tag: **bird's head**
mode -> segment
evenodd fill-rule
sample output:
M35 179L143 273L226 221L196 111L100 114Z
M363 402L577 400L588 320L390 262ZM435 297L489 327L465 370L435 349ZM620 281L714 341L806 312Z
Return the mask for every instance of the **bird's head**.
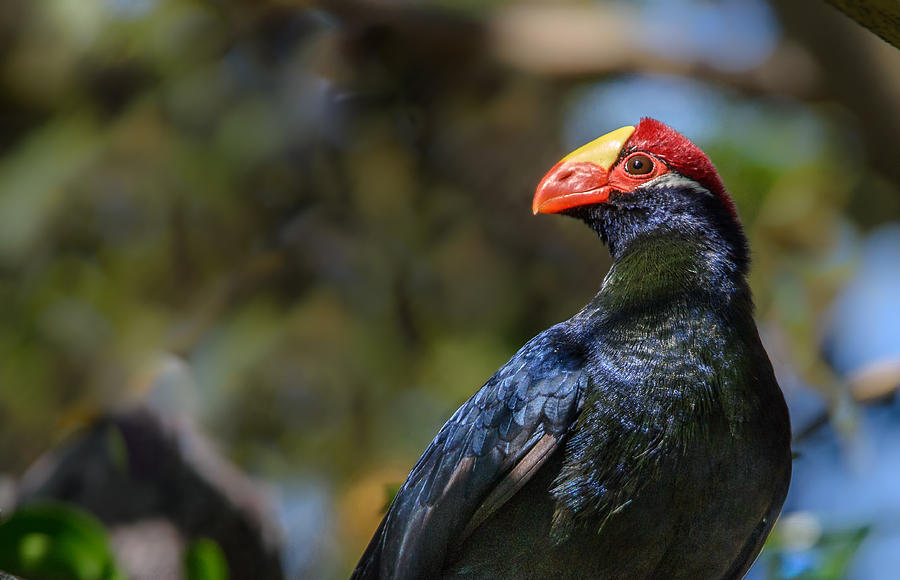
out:
M734 204L715 168L705 153L684 136L657 120L644 117L637 126L622 127L587 144L566 156L547 173L538 185L533 202L533 213L561 213L581 218L599 232L611 248L641 233L663 230L718 230L728 237L730 232L741 239L734 240L738 246L743 246L743 235Z

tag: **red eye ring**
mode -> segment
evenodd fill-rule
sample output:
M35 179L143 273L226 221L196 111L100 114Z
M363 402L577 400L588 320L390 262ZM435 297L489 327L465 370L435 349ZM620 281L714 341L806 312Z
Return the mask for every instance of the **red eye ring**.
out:
M642 153L634 153L626 158L623 163L623 167L628 174L636 176L641 176L650 174L654 172L655 166L654 160L649 155Z

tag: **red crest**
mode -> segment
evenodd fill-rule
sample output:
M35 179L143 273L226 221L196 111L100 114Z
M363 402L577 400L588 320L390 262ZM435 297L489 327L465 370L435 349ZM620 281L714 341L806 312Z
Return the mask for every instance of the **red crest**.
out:
M623 154L627 154L636 151L645 151L654 155L667 164L669 168L695 181L720 198L731 213L737 216L736 208L713 164L705 153L688 139L670 127L659 121L645 117L640 122L626 144Z

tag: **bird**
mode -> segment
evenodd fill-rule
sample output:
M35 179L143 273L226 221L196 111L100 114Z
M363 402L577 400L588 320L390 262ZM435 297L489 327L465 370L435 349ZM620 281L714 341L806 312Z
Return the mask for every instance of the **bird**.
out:
M758 331L748 282L749 246L734 203L709 157L684 136L656 119L642 118L638 124L614 130L567 155L542 178L533 197L533 214L560 214L578 218L595 231L609 250L613 262L595 297L581 311L532 338L449 418L415 464L352 573L351 579L738 579L743 577L755 560L780 513L792 475L789 412Z

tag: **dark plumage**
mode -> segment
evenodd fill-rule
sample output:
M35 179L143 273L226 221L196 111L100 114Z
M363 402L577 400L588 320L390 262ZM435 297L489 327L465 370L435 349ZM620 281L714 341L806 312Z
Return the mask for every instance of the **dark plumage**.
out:
M622 128L569 155L544 178L535 197L535 212L568 214L580 218L599 233L615 260L597 296L579 313L533 338L450 418L415 465L353 573L353 578L689 578L741 578L757 556L783 504L790 477L790 429L786 406L756 329L747 278L748 247L732 202L707 156L683 137L661 123L646 118L635 128Z

